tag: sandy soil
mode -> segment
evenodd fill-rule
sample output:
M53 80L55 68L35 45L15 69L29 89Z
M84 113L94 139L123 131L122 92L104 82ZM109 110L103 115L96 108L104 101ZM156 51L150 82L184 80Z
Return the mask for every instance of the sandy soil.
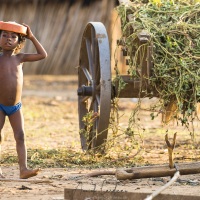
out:
M77 86L77 77L69 76L59 76L55 77L49 76L25 76L23 96L23 109L25 120L27 148L41 148L46 149L69 148L81 151L78 131L78 121L77 98L76 94ZM115 177L110 175L91 178L86 178L83 175L96 170L92 169L74 168L43 168L37 177L31 178L23 182L19 178L18 165L0 164L4 175L8 180L6 181L0 180L0 199L19 200L35 199L48 200L52 199L59 200L64 199L64 188L94 189L99 187L102 190L119 190L143 193L151 193L166 184L170 179L170 177L153 178L121 181L117 181ZM164 141L165 130L159 131L162 127L159 119L152 122L147 118L148 112L142 112L142 123L146 129L148 129L147 133L144 137L144 145L145 149L138 155L143 158L143 164L164 164L168 162L167 149L166 145ZM195 126L196 140L196 148L193 148L190 135L183 128L176 126L169 127L172 133L178 132L177 142L177 146L175 150L175 160L178 162L184 162L199 161L200 156L199 141L199 128L197 122ZM196 196L200 196L200 174L194 175L182 176L171 186L162 193L166 194L177 194ZM10 126L7 120L4 130L4 141L2 145L2 154L7 154L16 155L15 148L15 144ZM125 128L130 115L130 111L134 104L134 99L128 99L120 101L120 107L121 119L120 126ZM170 137L174 136L171 133ZM110 170L116 170L113 168Z

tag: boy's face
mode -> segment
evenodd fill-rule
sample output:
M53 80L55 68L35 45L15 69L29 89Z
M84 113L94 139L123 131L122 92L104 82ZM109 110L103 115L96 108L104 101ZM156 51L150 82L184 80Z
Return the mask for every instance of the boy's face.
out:
M18 34L14 32L6 31L2 30L1 34L0 35L0 47L4 50L14 50L18 45L19 38Z

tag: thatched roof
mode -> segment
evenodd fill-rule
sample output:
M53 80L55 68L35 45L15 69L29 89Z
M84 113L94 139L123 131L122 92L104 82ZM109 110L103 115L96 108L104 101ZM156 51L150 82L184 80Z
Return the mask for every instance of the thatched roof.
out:
M116 0L67 0L69 1L60 0L0 0L1 5L0 8L0 20L5 21L15 21L19 23L23 22L29 25L36 36L48 52L48 56L45 60L37 62L24 64L24 70L25 74L72 74L76 73L76 67L78 66L79 54L79 50L83 31L86 25L90 21L98 21L103 22L109 31L110 21L112 11L116 4ZM35 51L31 43L27 40L24 52L30 52Z

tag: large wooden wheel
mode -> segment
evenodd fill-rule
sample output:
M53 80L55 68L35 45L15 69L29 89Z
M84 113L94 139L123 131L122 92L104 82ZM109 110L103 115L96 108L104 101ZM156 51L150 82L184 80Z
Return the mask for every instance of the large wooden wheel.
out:
M82 149L85 150L96 148L104 146L107 138L109 122L110 115L111 99L111 78L110 55L109 43L106 30L103 24L99 22L91 22L87 24L87 25L83 34L80 52L80 59L78 71L78 103L79 121L80 137L81 141Z

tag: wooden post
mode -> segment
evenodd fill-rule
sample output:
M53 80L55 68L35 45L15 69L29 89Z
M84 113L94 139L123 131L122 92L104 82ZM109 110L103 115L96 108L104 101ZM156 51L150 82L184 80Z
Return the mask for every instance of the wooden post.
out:
M176 141L176 136L177 132L176 134L175 132L172 144L171 145L168 138L168 134L165 135L165 140L168 148L169 162L169 166L171 169L174 168L174 161L173 163L174 156L174 152L173 151L175 147Z

